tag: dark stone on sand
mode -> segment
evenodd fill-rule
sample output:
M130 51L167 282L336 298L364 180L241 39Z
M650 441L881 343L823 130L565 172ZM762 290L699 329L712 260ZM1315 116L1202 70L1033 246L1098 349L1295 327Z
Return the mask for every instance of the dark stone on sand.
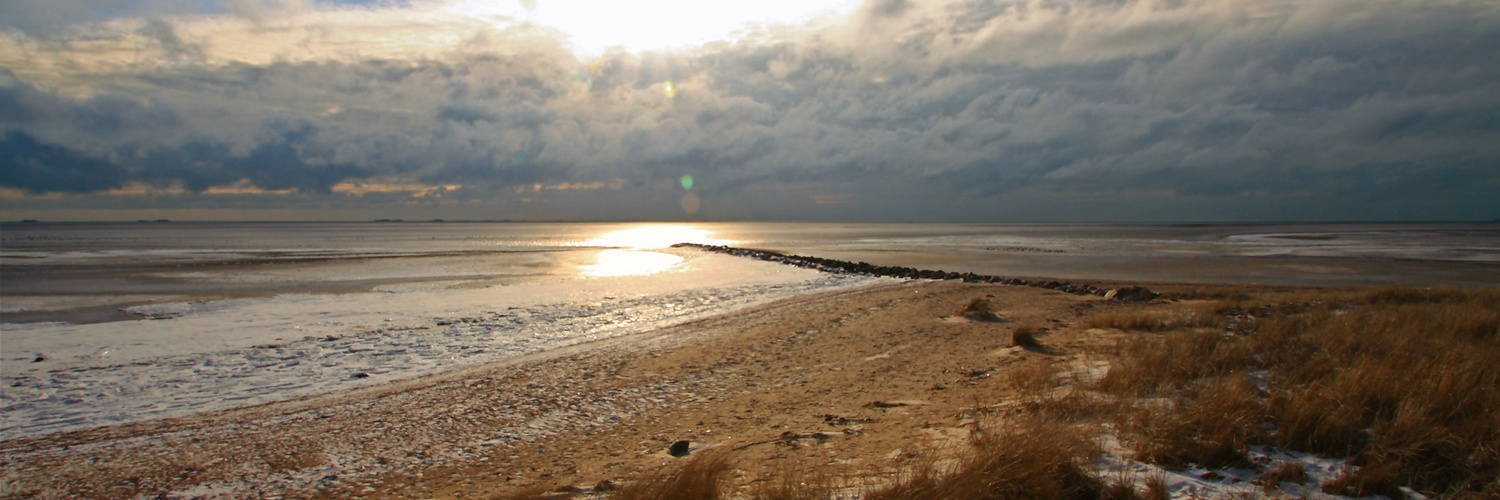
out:
M371 376L367 373L363 372L358 372L353 375L354 378L367 378Z
M48 360L48 357L44 354L37 354L32 362L34 363L46 361Z
M593 488L593 492L608 492L613 491L617 489L616 485L607 479L598 482Z
M1113 298L1126 301L1151 301L1159 295L1146 288L1137 286L1131 286L1116 290L1116 294Z
M668 451L671 456L676 457L684 457L690 455L690 442L686 440L682 440L675 442L670 446Z

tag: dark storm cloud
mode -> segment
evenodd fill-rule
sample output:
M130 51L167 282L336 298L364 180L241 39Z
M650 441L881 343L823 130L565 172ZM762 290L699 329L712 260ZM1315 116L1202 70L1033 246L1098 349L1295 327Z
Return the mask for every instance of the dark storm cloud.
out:
M264 140L242 155L234 155L230 144L198 139L171 146L143 145L143 138L161 134L171 135L183 128L183 122L172 109L146 104L121 96L105 95L74 103L25 85L0 88L0 125L10 129L0 149L4 156L4 185L35 193L56 192L92 192L118 188L133 180L157 184L181 183L186 189L196 192L245 179L266 190L294 189L326 193L341 180L371 176L371 169L335 160L336 153L318 139L323 132L318 125L306 121L272 120L260 128ZM75 141L83 147L62 143L48 143L20 130L28 128L43 130L65 129L74 138L110 138L89 148L89 141Z
M704 195L736 200L741 214L764 213L753 206L769 190L832 195L819 200L860 200L861 190L909 191L902 208L932 218L952 218L956 198L992 208L1017 202L1086 206L1127 198L1144 218L1172 212L1175 197L1236 207L1312 199L1388 210L1410 209L1412 217L1460 218L1500 197L1500 13L1494 2L1185 2L1119 1L934 2L876 0L858 10L851 25L810 32L767 30L747 40L688 52L611 53L582 64L556 42L508 31L479 32L470 47L442 58L320 60L308 62L195 64L215 47L162 20L146 20L136 30L171 64L104 86L88 97L71 97L13 78L0 88L0 125L55 157L104 162L121 172L113 184L6 180L33 192L107 190L121 182L176 183L193 192L247 180L263 189L325 192L341 181L398 177L426 183L500 187L609 181L644 190L690 172ZM509 197L508 189L472 189L465 196Z
M22 189L32 193L59 192L90 192L120 187L125 176L123 169L106 161L81 155L67 149L40 143L25 133L19 132L9 132L0 141L0 186Z

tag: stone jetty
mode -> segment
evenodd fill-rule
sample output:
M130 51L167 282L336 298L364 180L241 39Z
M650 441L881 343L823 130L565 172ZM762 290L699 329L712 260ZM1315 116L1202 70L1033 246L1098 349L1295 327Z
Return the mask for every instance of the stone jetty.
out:
M738 248L729 246L708 245L691 243L681 243L672 246L676 248L691 248L778 263L833 273L854 274L910 279L949 280L961 280L968 283L990 283L1051 289L1077 295L1094 295L1125 301L1151 301L1160 295L1143 287L1135 286L1116 289L1103 289L1090 284L1076 284L1064 281L1035 281L1018 278L986 275L969 272L963 273L921 269L899 266L883 266L862 262L854 262L760 250Z

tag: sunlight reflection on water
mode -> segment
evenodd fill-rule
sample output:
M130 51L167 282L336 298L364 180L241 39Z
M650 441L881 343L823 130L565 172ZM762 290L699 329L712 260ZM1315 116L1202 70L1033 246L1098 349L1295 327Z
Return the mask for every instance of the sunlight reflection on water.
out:
M682 262L682 256L643 250L666 248L678 243L693 243L715 245L728 245L736 242L712 238L709 231L686 225L649 225L609 232L582 243L581 246L602 247L612 247L597 253L597 264L582 267L585 275L598 277L652 274L666 270Z
M614 249L600 251L597 256L597 264L583 267L585 275L599 277L638 275L649 274L663 271L685 260L679 256L657 252Z
M581 244L583 246L627 248L638 250L644 249L665 248L677 243L694 243L712 245L728 245L736 242L729 240L712 239L710 231L687 225L649 225L609 232Z

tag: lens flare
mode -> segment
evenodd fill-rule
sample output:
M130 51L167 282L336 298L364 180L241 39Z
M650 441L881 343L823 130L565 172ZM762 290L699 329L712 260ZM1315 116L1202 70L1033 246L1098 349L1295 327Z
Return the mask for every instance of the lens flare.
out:
M690 175L683 175L680 180L680 183L683 188L687 190L691 190L694 185L694 178Z

